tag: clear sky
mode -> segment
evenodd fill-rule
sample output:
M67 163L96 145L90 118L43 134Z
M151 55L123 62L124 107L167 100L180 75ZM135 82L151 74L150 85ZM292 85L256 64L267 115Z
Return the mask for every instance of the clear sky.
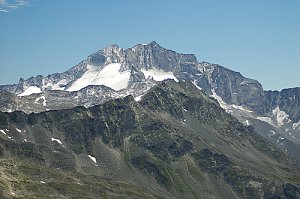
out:
M63 72L83 60L90 54L111 44L115 43L124 48L131 47L139 43L147 43L154 40L164 47L183 53L194 53L199 61L206 61L219 64L228 68L239 72L247 77L255 79L262 83L264 89L278 89L300 86L300 0L294 0L155 0L0 0L0 84L17 83L20 77L27 78L40 74L45 75L57 72Z

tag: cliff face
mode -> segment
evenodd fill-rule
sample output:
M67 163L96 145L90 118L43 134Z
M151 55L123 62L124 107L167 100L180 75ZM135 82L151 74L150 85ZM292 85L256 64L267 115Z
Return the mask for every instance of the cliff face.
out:
M280 92L276 91L265 91L269 104L270 108L272 110L277 107L281 107L279 108L284 111L290 115L290 119L294 122L298 122L300 118L300 102L299 104L300 96L300 88L290 88L288 89L284 89Z
M201 77L201 81L198 81L198 85L202 88L208 93L212 94L210 93L213 91L224 100L227 104L234 104L240 106L244 106L250 109L255 111L260 114L264 114L272 110L267 106L268 104L268 100L265 95L262 86L258 81L243 77L240 73L233 71L218 65L206 63L205 62L200 64L203 72L203 77Z

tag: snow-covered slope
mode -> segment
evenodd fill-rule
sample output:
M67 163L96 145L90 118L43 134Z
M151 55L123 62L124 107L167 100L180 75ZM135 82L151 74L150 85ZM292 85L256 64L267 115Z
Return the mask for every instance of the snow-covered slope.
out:
M143 69L141 69L141 71L145 76L146 80L148 77L152 77L155 81L162 81L166 79L175 79L173 80L178 81L176 77L174 76L173 72L166 72L161 69L153 68L151 69L147 69L149 70Z
M288 118L289 116L285 111L281 111L279 107L277 107L272 111L274 119L277 123L277 124L279 127L283 126L283 125L288 123L292 121Z
M26 96L36 93L41 93L42 92L40 88L36 86L31 86L29 87L22 93L17 96Z
M67 91L77 91L87 86L92 85L104 85L113 89L117 91L123 89L127 88L130 76L130 71L128 71L120 72L120 68L121 64L119 63L112 63L114 64L109 64L103 67L104 68L97 66L88 65L87 67L87 71L68 88Z

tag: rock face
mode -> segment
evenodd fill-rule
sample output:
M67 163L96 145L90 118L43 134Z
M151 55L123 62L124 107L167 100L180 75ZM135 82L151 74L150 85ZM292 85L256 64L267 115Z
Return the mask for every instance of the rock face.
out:
M199 82L198 80L198 85L202 88L208 93L211 93L212 89L219 96L227 103L230 104L241 105L246 107L259 113L265 113L271 110L267 108L268 102L267 98L265 95L262 86L258 81L250 79L243 77L240 73L232 71L219 65L211 64L203 62L200 65L203 70L203 76Z
M218 102L201 91L190 82L167 80L152 87L138 102L130 95L123 98L108 101L102 104L87 108L83 107L77 107L69 109L26 114L18 111L10 113L0 112L0 184L1 196L5 198L18 197L32 198L36 197L63 198L79 197L84 198L242 198L300 198L298 166L294 159L254 132L253 128L245 126L219 106Z
M300 88L292 88L288 89L284 89L280 92L276 91L265 91L269 104L268 104L271 110L275 109L277 107L281 108L279 109L289 114L291 120L293 120L293 122L298 122L300 119Z

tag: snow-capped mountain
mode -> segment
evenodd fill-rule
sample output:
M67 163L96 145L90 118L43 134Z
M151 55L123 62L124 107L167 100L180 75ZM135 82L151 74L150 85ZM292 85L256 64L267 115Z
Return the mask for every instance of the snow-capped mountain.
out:
M46 76L47 77L39 76L30 78L27 80L21 79L17 85L12 86L2 87L2 90L7 90L12 91L19 96L26 96L35 93L40 93L46 90L54 90L77 91L89 85L105 85L117 91L122 89L126 89L129 85L131 76L134 76L133 69L142 72L144 75L142 79L152 76L154 80L160 81L167 78L175 78L173 74L175 65L178 65L177 68L181 62L185 62L189 59L189 55L180 54L162 48L155 41L147 45L138 45L132 48L126 49L121 48L114 44L91 55L85 60L67 71L63 73L58 73ZM166 52L161 59L156 60L160 53ZM192 56L193 62L196 62L196 58Z
M11 97L11 101L18 101L18 103L2 104L2 111L22 110L26 112L37 112L52 109L55 107L59 109L68 107L81 105L88 106L98 104L113 98L125 96L130 94L138 98L142 95L158 81L166 79L173 79L177 80L176 76L180 77L181 73L180 65L191 63L195 66L197 63L195 56L191 55L180 54L173 51L164 49L155 42L145 45L137 45L132 48L126 49L121 48L116 45L110 46L91 55L85 60L67 71L63 73L52 74L45 77L41 76L32 77L26 80L21 79L17 85L0 86L2 92L8 91L18 95ZM63 101L61 107L57 107L58 102L62 96L72 99L67 102L71 106L67 106ZM45 107L36 108L40 101ZM103 93L103 90L107 91L109 87L109 92ZM51 100L57 96L59 96L56 100ZM22 101L26 101L26 105L23 105ZM45 99L44 102L36 99ZM2 96L6 96L5 92ZM80 101L82 98L84 102ZM49 103L53 101L54 104Z
M275 133L280 142L280 135L300 145L300 88L285 89L281 91L264 91L262 86L258 81L244 77L239 73L228 69L222 66L205 62L198 62L196 57L191 54L182 54L162 47L154 41L148 44L139 44L131 48L125 49L116 45L112 45L96 52L80 63L63 73L56 73L44 77L40 75L26 80L20 79L19 84L0 86L0 96L1 100L0 111L8 111L21 110L27 112L37 112L81 106L89 107L116 98L133 95L137 101L153 86L164 79L173 79L177 81L192 81L197 87L218 100L221 106L228 112L236 117L246 125L252 125L262 122L269 127L263 135L267 138Z

